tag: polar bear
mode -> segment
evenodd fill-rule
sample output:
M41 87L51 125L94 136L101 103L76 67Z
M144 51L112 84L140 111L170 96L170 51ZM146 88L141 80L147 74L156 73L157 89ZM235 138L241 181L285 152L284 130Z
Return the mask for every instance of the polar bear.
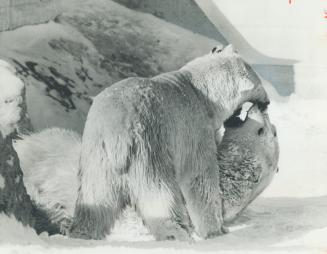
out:
M215 50L211 53L193 60L177 71L166 73L150 78L128 78L112 85L95 97L88 114L82 139L81 157L79 167L79 188L73 224L70 233L71 237L90 239L102 239L109 233L115 221L127 204L133 204L153 235L157 240L176 239L189 241L192 229L189 225L193 225L197 234L204 238L209 238L223 233L222 204L219 182L219 173L216 152L215 136L224 121L245 101L251 101L261 105L268 103L268 97L258 77L248 64L234 51L232 46L228 46L222 50Z
M244 120L236 120L240 117L234 116L224 123L225 131L223 138L217 149L221 191L222 189L223 213L224 223L231 222L269 185L278 169L279 149L276 128L270 121L267 112L261 112L255 105L249 108Z
M80 135L72 131L56 128L51 128L29 135L25 135L15 142L14 146L18 154L24 175L24 181L28 193L38 209L47 215L51 224L45 224L41 227L50 233L67 233L74 215L74 207L78 194L78 166L81 147L81 140ZM270 122L267 114L260 111L254 106L248 112L248 117L240 124L225 124L225 130L222 141L217 147L221 192L222 190L223 218L225 224L237 218L239 213L251 203L271 181L276 171L279 151L275 128ZM135 215L129 213L127 218L123 217L130 224L135 225Z
M57 128L44 129L45 130L27 135L20 134L20 139L15 140L13 144L18 155L23 173L24 183L28 193L40 212L47 215L51 225L38 225L43 228L50 233L64 233L68 230L74 211L78 190L77 171L81 148L81 138L79 134L73 131Z

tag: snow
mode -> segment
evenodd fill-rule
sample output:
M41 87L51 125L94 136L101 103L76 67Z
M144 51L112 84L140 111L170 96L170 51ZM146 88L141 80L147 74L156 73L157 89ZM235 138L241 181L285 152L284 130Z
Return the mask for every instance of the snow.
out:
M280 160L280 170L269 190L265 195L270 196L286 196L299 197L322 196L327 194L327 167L327 145L326 141L327 133L327 122L324 111L327 107L327 100L317 99L305 99L294 93L286 102L278 103L273 101L270 107L270 117L272 121L276 125L278 134L281 151Z
M8 244L19 245L39 244L43 242L42 241L33 229L29 227L24 226L13 217L8 217L7 215L0 213L0 223L1 227L0 232L0 252L3 253L1 250L4 248L4 245L10 245Z
M20 105L23 99L22 97L24 86L23 82L15 75L15 69L10 65L6 62L0 59L0 131L4 137L5 136L13 132L16 127L16 123L20 120L21 116L21 109Z
M242 37L254 48L263 54L267 56L284 59L291 59L299 61L311 59L317 56L320 58L319 53L323 48L327 49L325 31L326 33L327 24L324 19L324 11L327 7L327 0L309 1L292 0L291 6L287 0L256 0L240 1L236 5L227 0L208 0L217 8L222 12L229 22L229 25L235 27Z

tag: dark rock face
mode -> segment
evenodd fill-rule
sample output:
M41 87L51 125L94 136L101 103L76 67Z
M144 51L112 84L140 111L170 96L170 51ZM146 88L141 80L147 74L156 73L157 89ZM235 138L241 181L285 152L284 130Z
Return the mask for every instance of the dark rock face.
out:
M33 214L34 209L31 201L26 191L23 181L23 174L21 170L17 154L13 147L12 141L18 132L23 132L31 129L31 127L26 110L25 95L25 91L23 83L15 76L14 69L8 64L2 61L0 67L0 72L5 78L1 80L0 87L1 92L0 101L0 212L3 212L8 215L13 215L25 225L29 225L33 227L35 223L35 218Z
M19 161L16 153L12 145L12 135L8 135L5 139L0 132L0 212L3 212L8 215L14 215L16 219L20 221L25 225L29 225L34 227L35 223L35 218L33 214L33 206L31 202L30 198L27 193L23 181L23 174L20 168Z
M18 138L19 134L31 131L32 127L27 113L27 109L25 101L25 88L23 84L15 75L15 70L5 62L1 62L0 71L5 78L1 80L0 87L1 92L0 101L0 212L9 216L13 216L24 225L28 225L35 228L38 233L41 232L44 227L51 228L51 225L48 221L43 212L35 207L26 191L23 179L23 173L21 169L19 159L17 154L13 147L13 139Z
M17 130L18 134L26 134L31 132L35 129L33 127L28 113L26 101L26 91L25 86L24 89L22 91L22 103L20 104L21 110L21 117L17 124Z

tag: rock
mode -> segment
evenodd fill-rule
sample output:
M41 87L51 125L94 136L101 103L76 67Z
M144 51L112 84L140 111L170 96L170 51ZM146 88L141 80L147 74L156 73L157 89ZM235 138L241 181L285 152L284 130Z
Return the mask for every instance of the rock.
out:
M16 75L16 70L10 65L6 61L0 60L0 122L0 130L4 136L5 136L14 132L17 131L17 133L25 133L33 130L31 122L29 116L27 112L25 87L23 82Z
M8 215L14 215L16 219L20 221L25 225L29 225L33 227L35 223L35 219L33 215L33 207L30 198L27 193L23 181L23 174L20 168L19 161L16 153L12 145L12 135L7 135L5 138L0 132L0 212L3 212Z
M27 128L29 127L28 119L26 115L26 105L24 105L24 84L14 75L14 71L11 66L2 61L0 63L0 128L0 212L3 212L8 215L13 215L25 225L29 225L33 227L35 223L34 209L31 201L23 182L23 174L21 170L18 157L13 147L12 140L19 128L19 124Z

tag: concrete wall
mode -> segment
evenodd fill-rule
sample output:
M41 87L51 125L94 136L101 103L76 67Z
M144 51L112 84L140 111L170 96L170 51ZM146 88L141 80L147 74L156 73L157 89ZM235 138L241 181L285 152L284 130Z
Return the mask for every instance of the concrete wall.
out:
M225 38L220 32L211 22L207 17L205 13L201 10L194 0L114 0L114 1L127 7L135 10L151 14L157 17L186 29L205 36L216 40L224 45L228 44Z
M0 31L11 30L24 25L28 25L35 24L44 23L54 18L59 14L60 10L59 6L59 2L55 0L0 0Z

